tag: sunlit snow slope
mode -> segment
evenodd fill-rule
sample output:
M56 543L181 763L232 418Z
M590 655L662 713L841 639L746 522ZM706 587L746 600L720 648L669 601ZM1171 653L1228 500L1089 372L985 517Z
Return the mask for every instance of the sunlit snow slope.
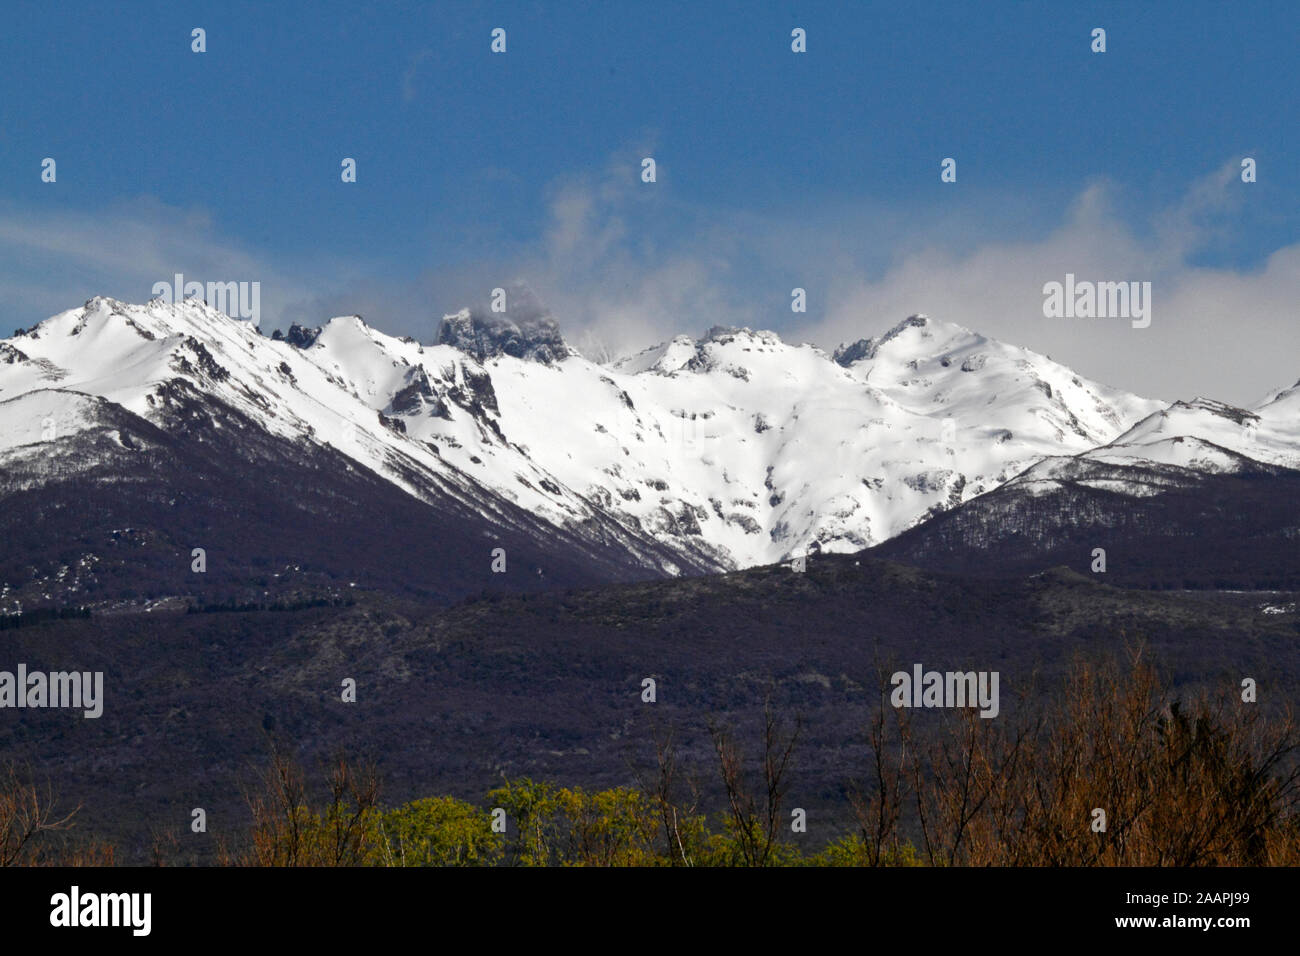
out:
M196 301L132 305L100 297L0 343L0 404L28 392L45 395L0 417L0 468L11 455L30 459L45 442L94 413L83 399L60 401L59 392L101 397L159 424L167 383L177 378L249 415L276 436L333 447L423 501L447 495L492 516L503 500L600 544L620 548L658 573L753 566L813 550L850 551L886 540L929 516L996 487L1043 459L1079 455L1123 438L1148 452L1175 409L1088 381L1045 357L924 316L910 317L876 339L862 339L829 355L813 346L788 344L770 332L715 327L698 340L683 336L608 365L592 363L565 344L553 319L525 292L504 315L463 312L446 317L435 345L380 334L353 315L271 338ZM1292 391L1272 398L1279 411L1300 401ZM1272 430L1261 428L1255 442L1272 443Z

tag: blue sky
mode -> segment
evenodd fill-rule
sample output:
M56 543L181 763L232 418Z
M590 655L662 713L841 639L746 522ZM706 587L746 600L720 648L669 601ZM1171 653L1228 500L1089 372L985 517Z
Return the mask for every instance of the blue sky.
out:
M519 276L539 290L573 340L592 335L620 350L719 323L766 327L825 347L878 332L919 310L1049 353L1093 376L1158 398L1190 397L1191 391L1243 402L1300 377L1297 323L1300 14L1294 3L606 3L253 3L11 4L0 46L5 96L0 97L0 330L28 324L101 293L136 302L178 270L195 279L261 280L265 327L356 311L385 330L432 338L438 317ZM1155 320L1144 335L1121 323L1068 324L1043 318L1041 284L1068 271L1100 280L1153 279ZM1256 158L1259 182L1242 185L1235 169L1244 155ZM808 289L808 313L790 313L791 287ZM658 182L639 181L641 157L656 158ZM358 182L340 182L341 158L357 159ZM1107 29L1107 53L1090 52L1091 28ZM958 182L940 183L942 158L957 159ZM791 28L806 29L808 53L790 52ZM507 53L488 51L493 27L507 30ZM1215 355L1203 346L1216 329L1233 341ZM40 182L40 161L57 159L57 183ZM190 30L206 29L207 53L190 51Z

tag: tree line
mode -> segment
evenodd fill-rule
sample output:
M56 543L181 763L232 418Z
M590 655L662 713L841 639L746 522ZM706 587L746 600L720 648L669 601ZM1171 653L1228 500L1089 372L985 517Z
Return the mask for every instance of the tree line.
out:
M382 780L374 765L339 754L312 779L301 763L279 747L243 787L248 829L218 840L218 864L237 866L1235 866L1300 865L1300 735L1289 709L1265 710L1232 695L1178 694L1138 652L1123 661L1077 662L1056 692L997 720L981 719L974 710L917 713L888 706L885 686L864 734L868 757L851 787L841 836L817 844L799 830L790 798L790 771L797 758L801 724L768 701L755 739L744 741L722 722L710 723L714 802L706 808L698 781L685 774L672 730L654 733L652 762L636 774L635 784L596 791L526 778L505 780L477 803L437 794L390 807L382 799ZM59 814L51 791L38 788L11 766L0 778L0 865L56 863L111 865L114 848L95 842L50 840L75 824L75 812ZM163 866L181 861L180 838L171 831L155 833L152 862Z

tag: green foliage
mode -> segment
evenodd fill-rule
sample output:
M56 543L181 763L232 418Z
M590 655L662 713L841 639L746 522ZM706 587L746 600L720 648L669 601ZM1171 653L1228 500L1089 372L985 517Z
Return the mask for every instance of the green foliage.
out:
M559 790L556 796L565 836L564 855L569 865L624 866L661 865L666 862L655 845L659 826L657 816L650 802L637 790L622 787L589 794L579 788Z
M863 867L873 865L870 848L859 833L833 842L817 853L804 861L807 865L816 866L847 867ZM920 866L924 863L917 854L915 847L909 843L905 843L883 851L878 866Z
M705 816L670 807L671 845L663 824L662 807L640 790L624 787L590 793L580 788L560 788L521 777L488 793L488 805L505 809L509 823L503 853L482 862L500 861L519 866L662 866L681 865L704 867L746 866L752 857L737 827L741 826L732 815L720 815L715 829ZM836 866L867 866L868 854L860 835L843 839L808 857L799 844L787 839L773 841L765 866L823 865ZM912 846L906 845L886 854L881 865L898 866L921 865ZM757 820L751 820L750 846L761 837Z
M361 866L376 865L381 862L379 829L380 811L374 807L362 807L328 804L322 813L310 812L303 828L305 839L304 865L323 866Z
M508 822L506 860L511 865L530 866L547 866L550 862L554 835L552 823L556 810L555 788L551 784L535 782L524 778L495 789L487 795L490 806L504 808Z
M487 795L490 805L503 808L509 821L506 860L515 865L621 866L666 865L669 858L656 846L659 827L657 808L639 791L624 787L591 793L580 788L560 788L526 779L507 782Z
M467 866L490 865L500 860L504 847L503 835L492 832L490 814L469 803L450 797L432 797L417 800L384 813L380 822L382 864L390 866Z

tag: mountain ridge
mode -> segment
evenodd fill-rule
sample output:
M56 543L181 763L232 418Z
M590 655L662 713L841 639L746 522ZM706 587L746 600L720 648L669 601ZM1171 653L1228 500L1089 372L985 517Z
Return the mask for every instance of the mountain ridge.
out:
M593 363L566 344L553 317L532 294L511 285L504 314L467 309L444 318L435 342L427 344L373 330L360 316L341 316L271 336L194 300L133 305L99 296L0 343L0 402L38 388L67 389L101 397L149 420L157 419L161 395L175 379L242 412L276 437L333 450L427 504L449 497L491 520L506 503L594 546L619 548L651 576L760 566L815 551L850 552L875 545L1021 477L1045 462L1082 455L1152 454L1171 431L1232 420L1210 403L1160 403L1092 382L1044 356L923 315L910 315L877 338L860 339L829 354L809 344L788 345L775 332L714 325L698 340L684 335L607 364ZM1266 418L1269 427L1249 437L1287 465L1300 437L1271 424L1289 405L1285 388L1268 399L1277 415L1242 412L1236 424ZM0 438L0 468L13 447Z

